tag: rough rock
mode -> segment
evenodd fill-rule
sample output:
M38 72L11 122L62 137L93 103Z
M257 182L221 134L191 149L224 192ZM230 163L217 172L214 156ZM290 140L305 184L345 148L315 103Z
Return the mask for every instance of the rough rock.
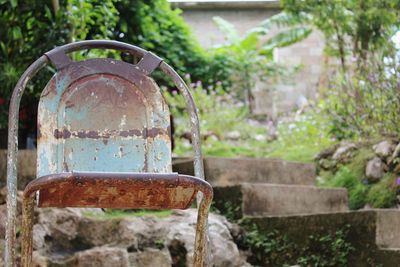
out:
M5 237L6 218L6 214L7 210L6 209L6 205L4 204L2 205L0 205L0 239L4 239Z
M129 266L134 267L150 266L165 267L170 267L172 264L172 260L169 251L166 249L161 250L149 248L141 252L130 253L129 256Z
M331 160L324 158L323 158L319 160L319 165L322 169L327 170L333 169L335 168L337 164L335 160Z
M367 177L370 181L376 181L382 178L384 174L385 165L379 157L374 157L374 158L368 161L366 166L365 173Z
M3 258L5 247L5 240L1 239L0 240L0 266L4 266L4 256Z
M181 211L173 211L172 215L164 218L159 218L152 216L137 217L107 218L103 216L88 217L79 209L68 208L64 209L47 208L35 210L36 222L33 229L34 233L33 245L34 249L33 259L36 266L42 267L51 266L89 266L111 266L116 267L135 266L153 266L168 267L175 263L179 263L190 267L194 248L195 224L197 217L197 211L192 209ZM223 217L215 214L209 214L209 231L211 250L213 257L213 266L224 267L239 267L248 266L233 240L231 233L235 233L240 231ZM0 217L0 223L4 220Z
M396 145L398 146L396 146L392 155L392 159L393 159L400 156L400 143L398 144Z
M230 131L232 132L227 132L225 136L226 136L226 138L234 140L238 140L241 136L240 132L238 131Z
M339 144L335 145L334 145L322 150L314 157L314 160L318 160L325 159L332 157L332 156L338 148L339 146Z
M391 141L385 140L373 146L373 151L374 149L375 154L383 159L385 159L391 155L395 149L395 146Z
M332 159L337 161L339 162L343 162L343 163L347 162L351 159L352 155L352 152L357 149L356 145L353 143L343 142L336 150L332 157Z
M3 204L7 203L6 202L7 188L5 187L1 188L0 189L0 205Z
M221 216L213 215L209 217L209 231L212 255L213 255L213 261L215 266L223 267L234 266L242 266L243 259L241 259L239 251L236 245L233 241L230 232L228 228L229 224L225 218ZM187 252L186 262L192 262L192 257L194 249L194 230L193 228L196 221L196 212L176 211L173 216L167 218L167 223L169 226L169 231L167 235L167 243L179 242L183 244L188 253Z
M126 249L111 247L96 247L91 249L90 249L77 253L70 262L71 262L70 266L89 267L109 266L116 267L130 267L129 261L129 257L128 253Z

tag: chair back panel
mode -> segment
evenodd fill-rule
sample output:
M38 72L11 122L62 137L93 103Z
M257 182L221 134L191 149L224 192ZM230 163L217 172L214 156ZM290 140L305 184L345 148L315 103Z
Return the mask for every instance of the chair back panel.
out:
M171 156L170 115L168 107L156 83L144 73L128 63L110 59L93 59L74 63L58 71L48 83L40 98L38 117L38 158L37 173L38 177L50 174L73 171L116 172L151 172L158 173L171 172Z

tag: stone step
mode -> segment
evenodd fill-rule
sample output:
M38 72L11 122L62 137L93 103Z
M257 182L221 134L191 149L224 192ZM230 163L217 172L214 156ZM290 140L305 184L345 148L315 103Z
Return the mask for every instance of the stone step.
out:
M315 165L311 163L305 163L286 161L277 159L259 158L233 158L207 157L204 160L205 177L212 185L217 186L233 185L245 182L250 183L292 184L305 185L314 185L316 174ZM184 174L193 175L193 159L187 158L175 158L173 161L173 170L179 173Z
M351 253L350 260L348 266L357 267L374 266L395 267L399 266L400 256L400 210L394 209L374 209L368 210L305 215L283 216L251 217L247 219L252 223L256 224L261 232L268 233L274 231L284 234L288 242L292 242L300 246L311 236L320 236L333 235L339 230L348 228L347 241L351 243L354 249ZM366 264L372 261L375 265Z
M348 201L347 190L343 188L321 188L314 186L291 185L271 184L258 184L242 183L242 184L230 186L218 186L214 187L214 201L217 208L222 210L228 208L236 210L235 216L239 218L245 216L260 216L283 215L323 213L348 211Z

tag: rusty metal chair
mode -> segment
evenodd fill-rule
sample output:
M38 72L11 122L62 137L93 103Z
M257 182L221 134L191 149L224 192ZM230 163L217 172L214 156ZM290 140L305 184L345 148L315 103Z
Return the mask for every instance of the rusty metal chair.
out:
M212 188L204 179L200 144L199 125L195 104L185 83L171 67L155 55L135 46L115 41L95 40L68 44L54 49L46 53L32 64L21 77L14 90L10 105L9 119L7 177L7 211L6 250L5 261L7 267L16 265L15 236L17 181L17 143L19 103L27 83L38 71L50 63L56 67L57 71L42 92L39 103L38 118L37 178L28 184L24 191L23 197L21 258L22 266L31 266L32 256L32 240L33 210L36 200L39 207L90 207L115 208L182 209L188 208L197 196L199 204L195 243L194 266L207 266L207 217L212 198ZM172 79L186 102L191 121L194 156L195 177L173 173L171 169L171 149L170 116L168 107L157 85L149 75L158 67ZM114 59L90 59L79 62L72 62L67 53L90 48L111 49L127 52L141 59L138 64L134 65Z

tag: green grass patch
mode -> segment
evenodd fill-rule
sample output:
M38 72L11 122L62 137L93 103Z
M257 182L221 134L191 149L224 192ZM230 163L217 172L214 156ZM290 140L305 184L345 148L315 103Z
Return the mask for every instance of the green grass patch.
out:
M130 217L137 217L154 216L160 218L168 217L172 214L172 210L142 210L132 211L126 210L112 209L108 209L104 212L84 212L83 216L90 218L110 219L114 219Z
M393 207L396 203L396 193L395 182L396 176L392 174L388 173L382 178L382 180L377 183L372 185L367 195L367 201L372 207L377 208L388 208Z
M367 202L366 198L368 190L368 186L362 183L363 182L359 179L359 175L351 169L346 166L343 166L336 172L334 176L333 176L321 183L321 185L329 187L344 187L348 189L349 197L349 209L358 209L363 207Z

